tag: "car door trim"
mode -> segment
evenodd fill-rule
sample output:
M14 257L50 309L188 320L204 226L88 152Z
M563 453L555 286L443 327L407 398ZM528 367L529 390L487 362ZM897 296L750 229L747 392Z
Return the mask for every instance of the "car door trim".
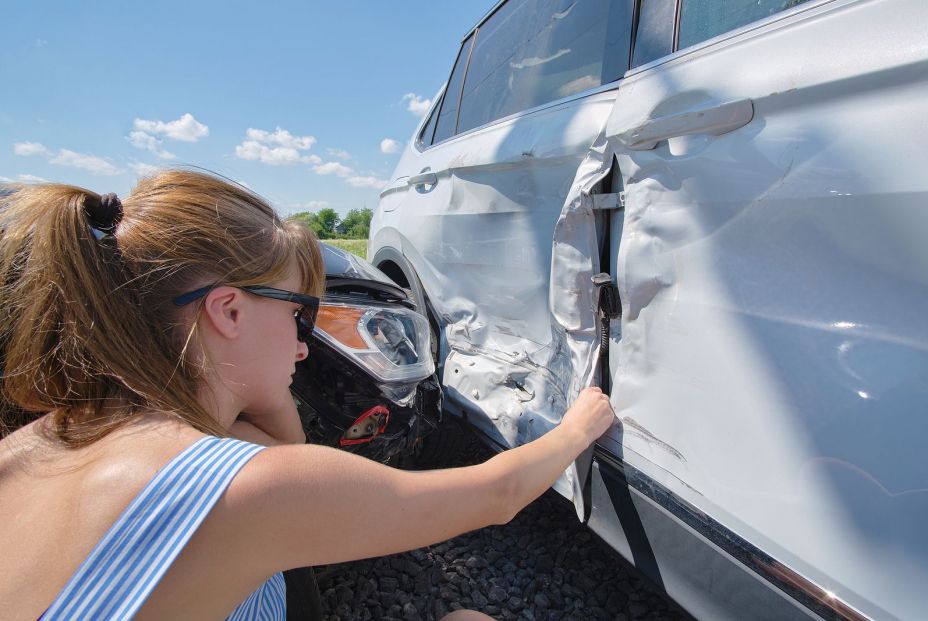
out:
M624 74L622 79L626 79L632 76L673 61L699 51L756 30L764 28L781 21L789 19L799 14L815 10L826 5L834 3L841 5L858 2L861 0L805 0L807 1L759 20L750 22L734 29L726 31L716 36L684 48L677 48L678 43L677 38L678 34L675 30L674 41L674 51L669 54L659 57L647 63L632 68ZM679 14L675 24L675 29L679 28ZM682 2L677 6L682 12Z
M424 153L434 148L450 144L457 139L471 135L486 128L512 121L522 117L558 106L567 104L577 100L584 99L603 93L616 90L620 85L621 79L603 85L531 108L514 113L508 116L497 119L455 135L451 136L440 142L434 143L422 149L417 143L413 146L418 153Z
M601 468L605 467L617 478L627 483L629 488L648 498L748 569L768 582L808 610L821 618L845 621L872 621L872 619L833 594L744 539L664 486L597 443L594 450L594 458Z

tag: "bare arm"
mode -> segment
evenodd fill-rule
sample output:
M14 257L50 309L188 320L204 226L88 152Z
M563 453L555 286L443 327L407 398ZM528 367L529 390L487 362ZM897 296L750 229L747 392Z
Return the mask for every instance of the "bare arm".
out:
M398 470L343 452L318 446L280 447L258 454L239 476L227 494L227 507L238 532L254 533L242 542L244 557L270 571L296 566L330 563L394 553L433 543L488 525L507 522L523 507L546 490L584 449L608 428L614 418L606 396L596 389L586 390L558 427L536 441L500 454L479 465L456 469L416 472Z
M268 446L272 446L284 444L303 444L307 441L294 400L288 391L278 408L272 412L257 414L242 412L229 430L234 437L247 441Z
M228 432L235 438L248 442L265 446L276 446L289 443L280 440L271 436L243 418L235 419Z

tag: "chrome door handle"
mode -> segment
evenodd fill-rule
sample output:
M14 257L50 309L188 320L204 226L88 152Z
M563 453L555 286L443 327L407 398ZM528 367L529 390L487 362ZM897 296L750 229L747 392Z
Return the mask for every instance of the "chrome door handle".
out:
M410 176L407 181L407 186L430 185L435 185L438 180L437 174L432 172L424 172L417 175Z
M679 113L651 119L640 125L618 135L619 140L632 150L650 150L656 147L659 141L679 136L700 134L721 135L742 127L752 120L754 112L752 99L742 99L694 109Z

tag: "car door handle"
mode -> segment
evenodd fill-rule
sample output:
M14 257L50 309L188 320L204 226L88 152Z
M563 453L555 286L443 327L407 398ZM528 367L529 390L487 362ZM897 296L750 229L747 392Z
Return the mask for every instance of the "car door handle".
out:
M417 175L410 176L407 181L407 186L430 185L435 185L438 180L437 174L432 172L424 172Z
M752 120L754 112L752 99L742 99L688 110L680 113L655 118L618 135L619 140L632 150L650 150L655 148L660 141L679 136L700 134L721 135L742 127Z

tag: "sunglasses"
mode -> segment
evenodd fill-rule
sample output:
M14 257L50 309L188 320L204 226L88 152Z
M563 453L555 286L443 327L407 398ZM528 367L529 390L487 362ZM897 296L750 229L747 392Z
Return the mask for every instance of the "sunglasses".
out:
M297 337L299 341L307 343L313 331L317 318L320 302L319 298L312 296L275 288L262 286L237 286L236 288L260 297L281 300L301 304L300 308L295 311L294 316L297 326ZM183 306L205 296L219 284L213 284L181 295L173 299L173 303L177 306Z

